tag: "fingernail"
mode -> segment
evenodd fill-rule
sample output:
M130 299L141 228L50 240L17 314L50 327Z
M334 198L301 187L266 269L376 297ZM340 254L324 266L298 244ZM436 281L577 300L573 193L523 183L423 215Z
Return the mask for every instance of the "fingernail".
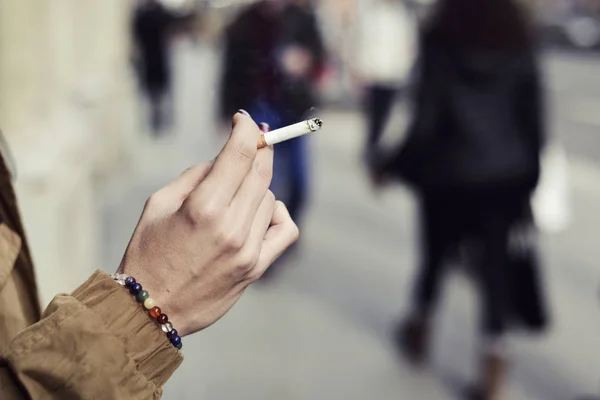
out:
M244 115L248 117L251 117L249 113L246 111L242 109L239 109L237 113Z
M265 123L266 122L261 122L259 125L259 129L264 133L266 133L270 131L270 127L269 124Z

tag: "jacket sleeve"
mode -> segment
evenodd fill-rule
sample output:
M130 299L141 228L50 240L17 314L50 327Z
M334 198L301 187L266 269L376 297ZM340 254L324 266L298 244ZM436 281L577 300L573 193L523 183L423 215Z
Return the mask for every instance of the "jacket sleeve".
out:
M60 295L55 297L43 314L40 321L18 334L0 359L0 398L8 400L17 399L157 399L161 397L163 385L183 360L181 353L172 346L155 322L151 320L131 295L105 272L97 271L87 281L70 295Z

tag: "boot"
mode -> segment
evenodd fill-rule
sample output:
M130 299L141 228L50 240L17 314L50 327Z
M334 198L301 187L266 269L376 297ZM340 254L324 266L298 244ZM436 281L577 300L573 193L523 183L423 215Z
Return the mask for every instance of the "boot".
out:
M508 369L508 363L505 357L495 354L490 353L483 356L481 363L479 382L478 382L470 396L469 396L471 400L501 400L501 391Z
M424 363L428 357L429 343L429 329L428 324L425 319L412 318L402 323L399 327L396 333L396 344L399 350L404 357L413 364L420 365Z

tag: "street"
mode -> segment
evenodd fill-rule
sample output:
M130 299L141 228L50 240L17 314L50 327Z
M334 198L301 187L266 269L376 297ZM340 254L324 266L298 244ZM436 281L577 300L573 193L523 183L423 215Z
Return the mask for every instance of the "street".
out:
M206 331L184 339L185 362L165 388L165 399L256 400L374 400L419 399L430 400L458 398L461 387L475 377L478 323L477 297L471 283L459 272L449 277L436 323L431 363L419 372L397 357L391 334L406 310L412 275L416 266L416 205L410 193L399 185L374 193L359 159L364 127L361 115L353 111L326 109L318 113L325 123L324 130L313 137L311 145L313 187L299 246L280 266L272 281L255 284L227 316ZM513 364L507 395L508 400L575 400L578 396L600 392L600 347L598 343L600 320L598 227L600 223L600 86L597 74L600 57L581 54L553 53L544 58L549 89L550 131L568 150L573 218L566 232L543 236L543 256L552 314L552 326L547 335L537 338L520 335L511 340ZM107 271L116 268L147 197L192 164L213 158L225 138L213 121L218 66L214 52L208 48L179 42L174 53L176 78L175 97L177 128L173 135L156 140L144 139L132 172L102 185L99 208L104 222L102 264ZM392 129L403 120L397 115L391 123Z

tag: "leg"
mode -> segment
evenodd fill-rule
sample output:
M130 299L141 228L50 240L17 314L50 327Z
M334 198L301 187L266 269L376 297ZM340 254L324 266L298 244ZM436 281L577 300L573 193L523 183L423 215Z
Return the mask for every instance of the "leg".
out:
M506 328L506 320L507 308L509 303L507 289L506 274L509 260L508 255L508 243L510 223L509 219L502 215L488 215L481 218L483 225L481 235L483 250L482 262L480 268L480 276L481 294L483 303L482 328L484 335L489 338L502 337Z
M396 89L380 86L374 86L370 88L368 104L369 126L367 144L367 148L372 148L377 145L384 130L389 114L391 110L396 93Z
M482 224L479 229L483 248L483 256L480 267L480 282L482 301L482 321L483 341L479 381L476 387L477 398L488 399L497 399L508 368L505 354L506 348L505 337L508 300L508 293L506 273L508 266L508 242L511 219L505 212L499 211L503 207L510 208L510 204L496 205L496 210L482 213L480 220Z
M162 107L163 92L161 88L155 87L149 87L148 91L150 110L150 120L152 129L155 134L159 133L163 123L162 114Z
M290 194L290 169L291 149L288 142L283 142L276 145L274 156L273 177L271 185L271 189L277 198L285 203L289 210Z
M290 172L289 176L290 180L290 195L288 207L291 216L296 223L300 223L301 214L306 202L308 187L309 176L308 165L308 138L306 136L293 139L290 143L290 159L288 165Z
M423 318L428 318L432 311L438 298L440 285L442 278L444 263L444 258L448 242L447 236L447 231L452 222L447 220L444 216L445 212L443 206L439 201L426 199L422 200L421 221L421 266L417 274L414 285L413 300L413 312Z
M175 104L174 97L171 85L169 83L165 88L163 98L161 102L162 111L163 119L163 125L168 129L174 128L175 116Z
M452 222L447 219L444 206L438 201L425 195L421 203L421 251L422 263L414 282L412 311L407 320L401 325L396 338L401 351L411 362L419 364L425 360L427 356L429 337L429 320L438 298L445 265L444 258L448 242L448 227L453 227Z

